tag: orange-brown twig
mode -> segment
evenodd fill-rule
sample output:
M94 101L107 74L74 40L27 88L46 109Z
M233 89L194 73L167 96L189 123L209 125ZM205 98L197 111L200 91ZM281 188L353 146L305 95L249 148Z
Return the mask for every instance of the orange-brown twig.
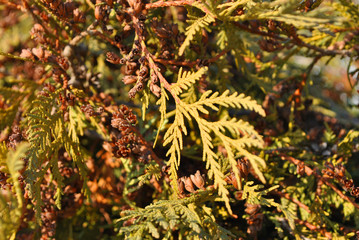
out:
M309 176L313 174L316 177L321 180L334 191L342 198L347 201L351 203L355 208L359 209L359 205L354 201L347 196L345 195L337 188L325 178L324 178L317 173L309 167L305 165L304 164L305 172L308 176ZM294 158L290 156L284 155L286 154L281 154L280 156L282 160L287 160L291 162L296 165L298 165L298 164L303 161Z
M311 211L308 206L304 204L298 200L290 196L288 193L284 193L279 191L275 191L274 193L291 201L296 204L307 212L310 213L311 213Z
M161 1L163 0L155 2L154 3L150 3L146 4L145 8L148 9L164 7L177 6L190 5L196 1L194 0L187 0L169 1Z

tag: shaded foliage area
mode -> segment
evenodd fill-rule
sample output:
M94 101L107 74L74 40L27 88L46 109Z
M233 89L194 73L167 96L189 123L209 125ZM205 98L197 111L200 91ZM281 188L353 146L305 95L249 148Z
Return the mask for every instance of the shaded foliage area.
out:
M359 11L357 2L348 0L326 1L256 1L252 0L216 1L177 0L173 1L109 0L61 1L57 0L0 0L0 68L0 239L290 239L353 239L359 237L359 180L357 115L358 95L357 91L359 44Z

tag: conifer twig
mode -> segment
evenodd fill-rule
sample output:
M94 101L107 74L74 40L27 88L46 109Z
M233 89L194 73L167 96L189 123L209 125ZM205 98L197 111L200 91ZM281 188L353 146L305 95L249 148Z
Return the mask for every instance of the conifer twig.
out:
M330 232L325 231L325 229L314 225L306 221L301 220L299 219L295 219L295 222L298 224L303 225L309 229L309 230L314 231L320 232L320 233L329 239L332 239L332 236Z
M337 188L325 178L324 178L317 173L312 169L304 164L305 172L308 176L312 175L312 174L319 179L320 179L328 186L340 196L340 197L349 202L356 208L359 209L359 205L354 201L347 196L345 195ZM290 156L284 155L286 154L281 154L280 156L282 160L287 160L291 162L296 165L297 165L303 161L294 158Z
M166 65L170 65L183 66L192 68L196 66L202 60L198 59L196 60L198 61L181 61L169 59L170 60L165 59L161 59L159 58L153 57L153 60L156 62ZM221 52L209 59L205 60L206 61L209 63L212 63L217 61L221 56L225 55L228 51L229 50L222 50Z
M179 98L173 93L171 89L171 85L168 82L163 76L154 61L154 58L147 48L144 40L144 36L142 35L142 31L139 27L139 21L138 17L134 14L132 12L132 19L136 34L141 45L142 52L144 53L149 65L149 66L154 72L163 86L172 96L178 104L180 102Z
M285 193L278 191L274 191L274 193L291 201L296 204L307 212L310 213L311 213L311 211L309 207L298 200L292 197L287 193Z
M169 1L163 1L162 0L152 3L150 3L146 4L145 8L148 9L164 7L177 6L190 5L196 1L194 0L187 0Z
M349 50L332 50L324 49L308 43L305 43L304 41L297 37L298 38L285 38L280 36L280 35L270 32L265 32L258 29L254 29L249 27L244 24L237 22L232 24L248 32L253 33L258 35L271 37L281 41L289 41L294 43L298 46L305 47L320 53L324 56L329 56L338 55L349 56L351 51Z
M34 60L29 58L25 58L18 56L8 53L7 53L0 51L0 55L3 56L14 59L19 60L25 61L29 61L35 63L40 63Z

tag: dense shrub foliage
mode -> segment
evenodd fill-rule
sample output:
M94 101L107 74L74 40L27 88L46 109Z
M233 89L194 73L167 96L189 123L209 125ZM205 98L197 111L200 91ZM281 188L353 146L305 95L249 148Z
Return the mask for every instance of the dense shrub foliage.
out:
M357 115L358 96L359 16L358 2L347 0L167 0L0 0L0 222L0 239L296 239L359 239L359 179Z

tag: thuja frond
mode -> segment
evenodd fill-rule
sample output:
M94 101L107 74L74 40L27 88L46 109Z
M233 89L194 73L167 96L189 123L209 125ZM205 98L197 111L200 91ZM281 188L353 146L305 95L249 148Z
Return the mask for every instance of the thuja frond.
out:
M295 219L297 219L296 213L297 207L293 202L289 201L282 201L281 204L274 201L275 200L263 197L268 193L278 188L278 184L267 189L263 189L263 185L255 185L253 181L247 181L243 189L242 199L245 199L247 204L254 204L254 205L258 204L262 206L273 207L277 208L281 212L283 213L290 226L293 231L295 227ZM278 220L274 219L273 221L275 222Z
M348 20L349 21L354 19L356 21L352 21L354 22L359 20L359 12L357 4L351 1L345 0L339 0L339 2L336 2L332 4L334 8L335 8L340 12L342 16L346 17Z
M18 178L20 175L19 171L24 167L24 163L23 156L24 158L28 147L28 143L25 143L18 145L15 152L13 151L9 151L7 155L7 159L6 161L8 170L12 180L18 200L19 207L20 205L21 207L23 202L22 200L21 189L20 184L18 180Z
M176 109L174 121L168 129L164 136L164 141L163 146L170 144L170 148L167 152L166 156L171 156L167 164L171 166L170 171L170 177L172 180L172 185L177 192L177 170L180 163L181 153L182 148L183 150L183 143L182 130L186 136L187 130L184 121L184 114L180 107Z
M206 67L199 69L197 72L193 73L189 71L184 71L184 73L182 68L180 68L178 75L178 79L176 83L171 86L171 89L174 94L179 95L184 90L186 90L197 81L198 81L203 74L207 71L207 67Z
M167 99L168 101L168 96L164 88L161 83L161 94L160 99L155 103L158 105L160 105L159 110L161 115L160 122L158 128L157 134L154 142L154 146L156 145L157 139L159 135L160 131L163 126L164 120L165 122L167 108L166 105Z
M184 52L187 47L189 47L190 43L193 39L196 33L207 26L211 23L215 21L215 18L209 14L206 14L206 15L193 21L193 22L190 26L186 28L186 38L184 42L182 44L179 49L178 55L180 56L183 55Z
M158 164L154 162L150 162L152 163L149 163L147 167L146 166L145 174L141 175L139 178L139 186L143 185L146 181L147 183L151 177L154 176L156 179L157 181L161 176L161 170Z
M277 207L279 204L273 201L275 200L272 199L263 198L267 193L273 191L273 190L278 188L280 186L273 186L270 188L263 190L263 185L257 184L257 185L252 181L247 181L243 189L243 192L242 199L246 199L247 202L251 204L258 204L269 207L273 206Z
M146 88L143 92L143 96L141 97L142 107L142 120L145 120L146 110L147 109L148 109L150 102L150 90ZM148 85L150 84L149 82Z
M58 152L62 147L68 152L77 166L81 175L86 183L86 168L83 162L83 151L80 149L78 137L76 131L82 130L78 125L82 118L79 118L75 121L69 121L68 127L63 118L63 113L59 108L57 97L62 90L61 88L53 92L48 92L46 96L40 95L33 103L34 107L27 116L26 120L31 126L27 132L30 145L28 154L29 162L26 172L27 176L27 181L29 190L35 209L37 221L40 222L40 215L42 203L40 192L40 186L47 170L50 169L56 184L56 192L55 199L58 208L61 208L61 198L62 188L64 185L63 178L58 169ZM85 190L87 185L84 184Z
M6 108L0 108L0 130L4 129L7 126L11 126L19 107L22 100L27 94L27 92L25 91L15 90L11 88L4 87L0 87L0 100L2 96L4 102L10 104L10 106Z
M213 110L218 111L219 109L216 105L225 107L229 107L241 109L245 109L254 111L262 116L265 116L265 113L263 109L256 101L251 99L249 96L245 96L243 93L238 95L237 91L231 95L229 95L229 90L227 90L219 96L218 92L212 93L210 89L209 91L205 92L197 102L190 105L189 106L191 109L202 112L202 113L207 114L210 112L203 107L208 107Z
M73 106L75 107L69 107L69 134L71 138L74 142L79 142L79 140L77 134L81 135L82 136L86 128L86 124L84 124L86 120L85 116L81 111L78 106Z
M218 14L221 16L230 16L236 9L242 5L243 5L249 2L254 2L250 0L239 0L241 1L230 2L224 3L217 6L218 9L224 9Z
M257 19L270 19L284 22L288 24L292 24L297 27L318 27L323 24L329 22L329 18L322 18L322 9L316 9L304 15L298 8L298 1L285 1L280 0L269 2L265 1L261 2L258 2L242 0L243 1L236 1L219 5L217 8L221 10L219 14L221 20L234 21L234 22L241 21ZM240 6L248 11L244 14L237 16L231 16L234 10Z
M139 190L144 182L146 182L149 177L145 172L145 168L142 163L137 163L133 164L130 159L126 159L124 158L123 157L122 162L123 165L126 170L126 178L127 180L123 187L123 191L122 194L123 198L128 205L136 209L137 209L137 207L135 203L131 201L128 197L128 195ZM155 168L148 167L153 170L152 173L154 175L158 174L158 172L156 172L156 165L151 165Z
M346 154L350 154L352 152L353 148L353 141L359 137L359 131L356 131L352 130L350 131L349 131L342 141L338 144L339 152Z
M218 157L214 151L213 152L212 137L210 136L210 132L211 130L204 124L200 124L205 120L201 119L200 121L197 121L199 126L202 141L203 147L203 154L202 152L203 159L206 163L206 168L209 169L208 174L209 178L213 178L215 187L218 188L218 193L222 198L225 201L227 209L231 212L231 209L229 204L229 200L228 196L229 192L225 187L226 183L224 179L224 174L221 170L220 166L218 162Z
M186 103L192 103L196 101L197 101L196 88L192 85L188 90L180 95L181 100Z
M294 230L295 228L295 221L297 218L297 214L298 206L294 203L286 199L281 198L281 203L277 208L281 210L286 218L291 229Z
M257 156L252 154L245 150L245 147L263 147L263 143L262 137L255 132L251 135L246 135L239 138L239 135L234 139L226 136L223 132L225 128L219 129L217 123L204 123L210 125L211 125L214 132L220 139L223 143L227 152L229 160L232 166L234 172L237 178L240 179L238 173L239 175L238 169L235 167L237 163L235 158L243 157L247 158L250 162L255 172L262 182L265 182L264 176L260 170L260 168L264 169L266 165L263 159ZM226 123L225 121L218 125L230 125L230 122ZM235 157L235 153L237 154Z
M171 234L177 230L180 237L194 239L230 239L234 236L228 231L220 226L212 220L213 216L211 212L205 207L194 207L198 204L203 204L203 202L211 198L211 191L204 191L185 199L177 200L161 200L144 208L140 208L135 210L123 212L124 216L115 223L119 228L121 236L123 236L129 239L143 239L143 236L150 234L157 239L175 239ZM134 224L128 227L122 227L122 223L127 221L133 221Z
M213 110L218 111L219 109L216 105L227 107L243 108L253 110L263 116L265 115L264 110L254 101L242 94L239 95L236 93L229 95L229 91L224 92L222 95L218 96L218 92L211 95L211 90L202 95L202 97L197 102L184 107L191 116L195 119L198 124L203 142L203 160L210 164L209 169L210 176L213 174L215 181L215 186L217 186L220 194L225 201L228 209L230 209L228 196L228 190L224 187L226 184L223 178L223 173L220 173L218 164L214 163L214 161L217 157L213 150L212 139L209 133L213 132L220 139L227 151L229 161L236 176L238 181L240 179L238 170L236 166L235 151L241 156L247 157L255 171L262 181L266 182L258 166L264 167L265 165L264 161L258 157L249 153L243 147L262 147L263 143L262 138L255 131L253 127L248 127L250 124L245 124L241 121L223 119L217 122L210 122L200 117L200 112L207 114L209 113L205 107L211 108ZM235 138L230 138L225 135L226 129L230 130L233 134ZM239 133L240 129L248 134L246 136L241 137Z
M164 146L171 144L167 154L170 158L168 162L170 166L170 176L172 180L172 187L177 190L177 170L181 160L181 151L183 148L183 134L187 136L187 128L185 124L185 119L190 122L194 120L198 126L203 147L202 158L206 163L206 167L209 169L208 174L210 179L214 179L214 184L217 189L219 194L225 202L228 209L231 213L228 196L229 192L225 187L226 183L224 179L224 175L218 162L218 155L214 152L213 139L211 134L214 133L226 149L229 161L239 182L239 171L236 166L237 162L235 157L247 157L256 173L263 182L266 182L259 168L265 167L265 162L260 158L248 152L245 147L263 147L263 141L259 134L249 124L239 120L225 117L216 122L210 122L203 118L202 114L209 114L209 110L218 111L220 106L228 108L247 109L257 112L260 116L266 116L263 108L250 98L242 94L234 93L230 95L228 90L221 94L217 92L208 91L203 94L197 102L191 103L187 103L180 101L176 106L174 122L170 126L164 136ZM183 78L180 70L179 79L180 83L176 86L188 87L195 82L194 78L198 75L186 73L187 78ZM228 132L233 136L227 136Z
M33 103L34 107L28 115L26 119L31 127L29 128L27 132L30 145L28 156L29 162L26 173L27 177L27 180L30 196L35 204L34 205L37 221L40 222L40 216L42 201L40 191L40 186L45 173L50 166L50 163L44 163L45 159L52 158L52 156L59 148L60 141L56 140L59 136L55 135L55 131L59 128L59 121L61 122L62 114L58 112L52 113L52 109L57 105L56 100L56 96L59 92L54 93L50 93L49 97L39 96ZM52 140L53 136L55 136L55 140Z
M22 214L23 202L23 197L20 185L19 179L18 179L20 175L19 171L24 167L24 163L23 156L24 158L28 147L28 143L23 143L18 145L16 151L11 150L7 152L7 157L0 160L0 167L1 171L6 172L10 175L11 182L13 185L13 191L15 192L15 196L10 189L2 189L0 196L0 239L15 239L16 233L20 224L20 218ZM1 145L1 152L7 151L4 141Z

